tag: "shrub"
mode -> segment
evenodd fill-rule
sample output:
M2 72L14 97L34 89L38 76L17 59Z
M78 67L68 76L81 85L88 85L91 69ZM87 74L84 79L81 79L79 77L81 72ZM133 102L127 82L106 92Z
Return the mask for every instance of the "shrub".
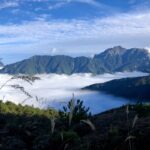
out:
M61 119L65 120L63 121L68 120L69 123L68 124L70 127L71 123L75 125L75 124L80 122L81 120L85 120L91 117L91 113L89 112L89 108L87 108L84 106L83 105L83 101L79 100L76 101L73 99L69 101L68 104L68 105L63 107L63 110L60 110L59 113L60 119Z
M140 103L135 105L135 110L139 117L143 117L148 116L150 115L150 105L146 105L144 104Z

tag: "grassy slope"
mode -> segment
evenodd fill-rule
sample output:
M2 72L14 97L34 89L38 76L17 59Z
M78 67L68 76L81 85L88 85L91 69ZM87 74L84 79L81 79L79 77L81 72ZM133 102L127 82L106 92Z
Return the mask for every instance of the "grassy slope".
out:
M64 125L60 120L61 118L56 121L56 129L53 135L51 133L51 122L50 118L55 114L51 110L47 111L43 110L35 109L31 107L16 106L15 104L9 103L5 104L1 102L1 106L0 121L0 149L18 150L27 149L46 150L48 149L63 150L65 146L67 150L111 150L115 149L122 150L126 150L130 147L128 141L125 141L128 135L128 126L129 126L131 133L129 134L136 137L132 141L132 149L137 150L150 150L150 106L146 106L138 105L129 107L129 123L127 121L126 106L120 108L111 110L97 115L92 117L91 120L96 127L96 131L91 131L90 127L84 124L78 123L72 125L73 127L64 131L62 131ZM132 123L134 118L137 113L140 116L136 123L134 128L132 130Z

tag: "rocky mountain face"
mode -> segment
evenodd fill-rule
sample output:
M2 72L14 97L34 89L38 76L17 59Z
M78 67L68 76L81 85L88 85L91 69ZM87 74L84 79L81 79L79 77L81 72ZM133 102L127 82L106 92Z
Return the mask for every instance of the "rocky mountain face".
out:
M52 56L34 56L28 59L12 64L5 66L0 72L1 73L16 74L20 73L25 74L31 74L52 73L63 74L84 73L91 73L96 74L107 73L111 73L121 71L137 71L150 72L150 56L147 50L145 49L141 49L137 48L127 49L120 47L122 46L117 46L112 48L108 49L101 53L96 55L92 58L86 57L78 57L74 58L69 56L60 55Z
M145 49L134 48L130 49L126 49L119 46L116 47L108 49L102 53L94 56L95 59L98 59L102 61L104 65L108 70L112 72L121 71L133 71L138 70L136 71L150 72L150 57L148 51Z

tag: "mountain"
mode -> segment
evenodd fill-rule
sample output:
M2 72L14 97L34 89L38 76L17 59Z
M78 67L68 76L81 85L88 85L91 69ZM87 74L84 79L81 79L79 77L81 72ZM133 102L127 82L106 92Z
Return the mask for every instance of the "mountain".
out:
M142 100L150 100L150 75L148 76L139 77L133 78L129 78L113 80L108 82L98 84L94 84L86 87L84 89L100 91L102 91L115 95L128 98L132 98Z
M0 68L3 68L4 64L2 62L0 58Z
M98 59L102 61L104 65L108 70L112 72L123 71L133 71L138 70L136 71L150 72L150 56L149 52L145 49L134 48L130 49L126 49L119 46L112 48L106 50L102 53L94 56L95 59Z
M73 58L69 56L58 55L56 56L34 56L28 59L12 64L5 66L0 72L0 73L17 74L21 73L24 74L32 74L51 73L63 74L82 73L87 73L89 72L97 74L102 73L106 71L104 67L101 66L99 61L98 60L94 60L90 58L85 57L81 57Z
M118 46L108 49L101 53L96 55L92 58L86 57L78 57L74 58L69 56L60 55L52 56L34 56L30 58L13 64L7 65L0 71L0 73L16 74L20 73L25 74L31 74L52 73L63 74L84 73L91 73L96 74L107 73L111 73L121 71L137 71L150 72L150 55L146 49L141 49L137 48L127 49L121 47L121 46Z

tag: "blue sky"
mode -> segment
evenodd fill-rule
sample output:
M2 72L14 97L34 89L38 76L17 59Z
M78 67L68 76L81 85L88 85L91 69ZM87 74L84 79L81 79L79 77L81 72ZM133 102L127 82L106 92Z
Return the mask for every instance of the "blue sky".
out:
M118 45L129 48L132 47L140 47L149 49L150 45L149 38L150 40L150 0L0 0L0 57L3 58L4 63L10 63L35 55L51 55L62 54L74 56L78 56L82 55L91 56L96 53L101 53L104 49Z

